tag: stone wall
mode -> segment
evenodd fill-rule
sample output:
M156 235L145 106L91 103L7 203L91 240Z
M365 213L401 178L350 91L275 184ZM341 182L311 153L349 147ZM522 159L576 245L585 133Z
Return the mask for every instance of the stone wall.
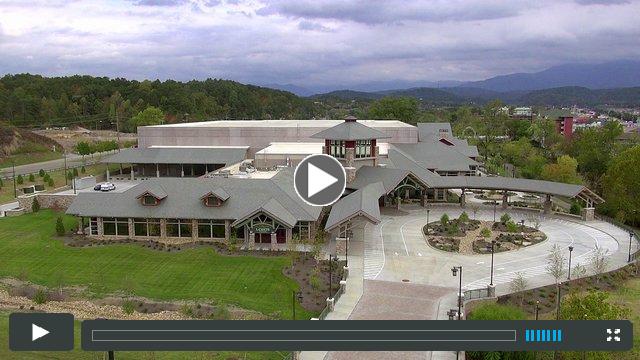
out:
M35 197L37 197L39 204L42 209L51 209L49 208L66 210L70 205L74 199L76 195L68 194L50 194L40 193L38 194L27 195L19 196L18 199L19 207L25 209L26 212L31 212L32 205Z

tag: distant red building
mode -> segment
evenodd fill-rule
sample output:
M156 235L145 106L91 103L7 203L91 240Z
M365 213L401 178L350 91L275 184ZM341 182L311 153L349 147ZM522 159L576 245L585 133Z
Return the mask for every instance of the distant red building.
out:
M574 120L573 116L569 110L561 109L551 109L549 110L545 110L540 112L540 116L545 119L554 120L556 127L556 131L566 139L569 140L572 138L573 132L573 128Z

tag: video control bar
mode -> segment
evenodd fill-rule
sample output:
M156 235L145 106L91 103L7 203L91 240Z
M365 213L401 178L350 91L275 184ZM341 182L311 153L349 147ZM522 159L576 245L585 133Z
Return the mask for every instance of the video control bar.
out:
M151 351L220 350L303 350L318 351L323 350L366 351L431 351L474 350L478 351L517 350L594 350L610 351L631 349L633 344L632 325L629 321L418 321L392 320L320 321L266 321L186 320L167 321L105 320L89 320L82 323L82 349L90 351L125 350Z

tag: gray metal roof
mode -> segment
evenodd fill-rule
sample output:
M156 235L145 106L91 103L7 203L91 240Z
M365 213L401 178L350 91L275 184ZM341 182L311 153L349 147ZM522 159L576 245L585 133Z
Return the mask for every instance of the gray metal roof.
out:
M470 166L478 166L479 163L448 146L439 142L428 141L426 142L420 142L412 144L390 144L390 148L395 148L409 157L424 168L429 169L433 169L437 171L470 171Z
M439 185L433 187L448 188L483 189L494 190L508 190L555 195L558 196L575 197L586 189L583 185L570 184L540 180L501 177L471 176L447 176L442 178L443 182Z
M139 186L139 195L135 198L139 198L143 196L148 194L153 196L156 198L161 200L167 197L168 195L162 185L158 183L154 183L148 182L150 183L144 183Z
M419 141L424 141L431 140L435 136L440 137L441 134L449 134L450 137L453 137L452 129L451 128L451 124L447 122L442 122L438 123L417 123L418 131L418 135Z
M364 187L348 195L341 199L332 206L330 213L325 226L325 230L329 231L334 229L346 222L356 217L361 216L376 224L380 222L380 211L378 201L379 197L385 194L384 185L380 182L375 182Z
M383 184L385 193L389 193L394 190L397 185L410 173L408 170L386 167L362 166L357 171L355 180L347 184L347 188L354 189L362 189L370 184L379 182Z
M388 154L388 158L384 160L387 165L387 167L401 169L410 171L413 174L429 187L433 187L442 184L441 176L421 166L412 159L403 153L390 147Z
M244 215L240 217L235 221L232 224L234 227L252 218L258 214L261 213L268 215L280 223L289 227L293 227L297 221L296 217L292 214L285 208L275 199L272 198L250 210Z
M288 225L294 220L301 221L316 221L319 217L321 208L308 205L297 196L293 187L293 171L283 170L271 179L244 179L219 177L211 178L155 178L147 180L122 192L80 192L68 209L66 213L90 217L186 218L191 219L222 219L235 220L247 215L251 211L261 206ZM136 197L146 190L158 186L162 187L168 195L156 206L143 206ZM201 199L202 195L221 187L229 196L221 207L206 207ZM277 207L274 202L280 203Z
M215 148L207 147L153 147L149 148L133 148L123 149L119 152L109 156L102 160L103 163L163 164L222 164L229 165L238 163L245 159L248 147L219 147Z
M310 137L318 139L341 140L363 140L374 139L391 138L386 134L378 130L372 128L355 121L346 121L337 125L319 132Z

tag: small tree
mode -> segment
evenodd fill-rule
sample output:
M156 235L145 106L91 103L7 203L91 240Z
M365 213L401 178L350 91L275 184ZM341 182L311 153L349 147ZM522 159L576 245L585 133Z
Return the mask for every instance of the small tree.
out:
M558 285L560 281L565 275L565 266L566 260L560 248L557 244L554 244L547 257L547 262L546 269L549 274L554 278L557 285Z
M573 278L580 278L586 276L587 272L587 268L579 263L577 264L576 264L572 270Z
M485 227L480 231L480 235L484 238L487 239L491 237L492 233L490 229L486 227Z
M85 174L86 172L85 166L82 166L80 171L81 171L82 174Z
M518 231L520 230L517 224L511 220L510 219L507 223L506 221L506 226L507 232L512 233L520 232Z
M510 286L510 290L514 293L519 293L520 305L522 307L524 299L524 292L528 286L528 282L524 276L525 275L521 272L516 272L515 276L511 282L509 286Z
M77 177L79 174L77 168L73 168L72 173L73 173L73 177Z
M473 219L476 220L477 213L479 210L479 209L478 205L474 204L472 206L471 204L471 208L473 213Z
M68 171L66 175L66 177L68 180L72 180L73 179L73 175L72 171Z
M507 224L511 219L510 215L506 213L505 213L500 217L500 220L503 224Z
M590 259L590 266L596 278L596 283L599 283L602 274L606 272L609 262L608 255L608 251L596 246L596 247Z
M471 220L466 212L462 212L458 219L460 222L465 223L469 222Z
M44 182L48 182L48 180L52 177L47 173L46 172L43 176L43 180Z
M65 234L65 229L62 217L58 217L56 221L56 232L58 236L64 236Z
M629 309L609 300L609 293L598 291L592 291L585 295L578 293L570 294L567 299L563 303L561 309L561 319L566 320L616 320L628 318L629 314Z
M447 215L446 213L441 216L440 220L442 227L446 229L448 225L450 220L448 214Z
M32 209L32 212L38 212L40 209L41 208L38 200L37 197L34 197L34 198L31 209Z
M33 174L29 174L28 178L29 182L35 182L35 176Z
M46 174L44 170L42 169L40 169L38 173L40 177L44 177Z
M22 175L18 175L16 180L17 184L22 185L24 183L24 179Z
M299 241L299 236L298 234L294 234L291 239L287 244L287 254L291 262L291 268L293 269L298 259L299 255L298 249L297 248Z
M47 182L48 186L50 187L54 187L55 184L53 178L50 177Z

